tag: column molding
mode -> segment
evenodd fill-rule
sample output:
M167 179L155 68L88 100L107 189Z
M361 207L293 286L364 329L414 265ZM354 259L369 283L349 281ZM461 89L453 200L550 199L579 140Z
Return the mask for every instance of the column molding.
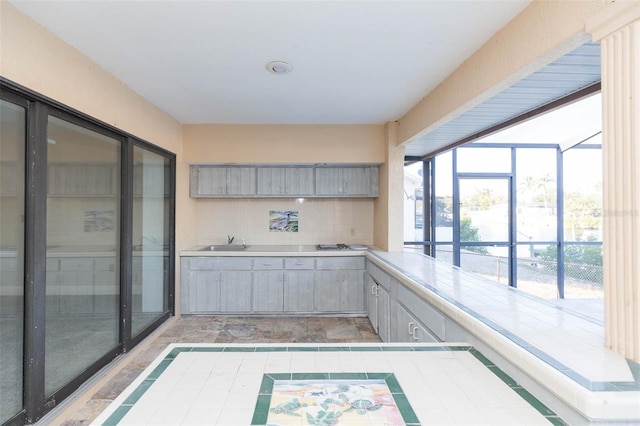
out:
M618 1L587 21L586 29L601 46L603 137L603 239L605 342L606 347L629 359L640 362L640 47L640 1Z

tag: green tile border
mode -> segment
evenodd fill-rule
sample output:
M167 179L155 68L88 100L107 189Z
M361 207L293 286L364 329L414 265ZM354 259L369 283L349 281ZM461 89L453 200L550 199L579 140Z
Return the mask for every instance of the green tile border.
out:
M384 380L392 395L406 426L420 426L420 422L393 373L385 372L349 373L329 373L305 373L279 374L264 374L252 419L251 425L263 426L267 425L268 416L273 388L275 380L375 380Z
M568 426L557 414L539 400L506 373L498 367L491 361L474 348L470 348L469 352L511 389L527 402L550 422L555 425L560 426Z
M540 413L552 424L566 426L565 422L512 378L472 346L465 345L395 346L293 346L281 346L182 346L174 347L112 413L102 425L109 426L117 425L144 394L162 374L179 354L183 352L235 352L239 353L264 352L322 352L333 351L338 352L405 351L409 352L434 351L448 351L469 352L508 386ZM393 373L371 373L270 373L264 374L257 399L254 417L259 413L264 413L264 404L267 404L267 416L274 380L333 379L339 380L372 379L384 379L395 398L397 394L405 401L406 397ZM420 424L409 404L406 414L401 410L403 417L408 425L413 426ZM252 425L266 423L266 415L263 423L252 423Z

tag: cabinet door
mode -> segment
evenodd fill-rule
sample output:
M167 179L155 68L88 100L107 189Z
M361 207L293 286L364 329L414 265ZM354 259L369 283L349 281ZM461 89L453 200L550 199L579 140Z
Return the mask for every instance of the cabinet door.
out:
M397 309L396 336L400 342L438 342L438 339L433 336L410 312L405 309L402 305L398 304Z
M412 332L416 322L411 315L407 312L405 308L399 304L397 304L395 327L396 333L396 340L399 342L413 342L414 340L412 337Z
M319 167L315 169L315 191L316 195L325 196L343 196L343 168L337 167Z
M226 167L214 166L191 166L190 171L190 193L191 197L221 196L226 195L227 189L227 171Z
M254 272L253 283L253 311L258 312L279 312L283 311L284 290L283 271L260 271Z
M314 169L311 167L293 167L285 169L285 175L286 183L285 187L287 195L294 196L310 196L314 195Z
M251 312L252 273L247 271L225 271L220 273L221 279L220 311L225 313L230 312Z
M413 332L413 336L414 341L423 343L430 342L439 342L439 340L425 327L420 323L416 322L415 328Z
M377 332L383 342L390 342L390 294L380 285L378 285L377 294L377 323L378 327Z
M284 271L284 311L289 312L300 312L309 313L314 311L314 272L309 270Z
M371 167L350 167L343 169L344 191L344 195L371 195Z
M287 168L279 167L259 167L256 169L257 175L257 194L264 196L281 196L286 194L286 172Z
M188 309L188 313L216 313L221 311L221 285L219 272L205 271L191 271L188 275L189 294ZM182 284L187 286L187 283Z
M316 281L317 285L315 290L316 306L317 310L321 312L365 312L364 285L364 271L342 270L337 270L333 271L316 271Z
M243 196L256 195L256 167L227 167L227 195L234 196Z
M379 287L375 280L369 275L367 277L367 314L373 328L379 335L378 310L378 295L377 297L378 287Z

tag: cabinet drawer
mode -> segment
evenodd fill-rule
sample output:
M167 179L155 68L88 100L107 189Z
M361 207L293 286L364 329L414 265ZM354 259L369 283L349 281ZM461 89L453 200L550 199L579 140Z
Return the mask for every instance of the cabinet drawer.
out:
M306 257L300 257L296 258L285 258L285 269L314 269L314 258Z
M361 256L357 257L317 257L317 270L365 270L365 261L364 257Z
M390 286L390 276L385 272L381 269L369 261L367 264L367 272L378 284L382 285L385 289L389 290Z
M193 258L189 259L189 270L207 270L211 271L232 270L251 270L251 265L252 263L251 258L240 258L226 257L222 258L208 257L203 257L199 258Z
M254 258L254 270L282 270L283 268L284 259L282 258L263 257Z
M430 331L442 341L446 341L446 319L438 310L411 291L403 286L399 286L398 291L398 300L420 321L430 329Z

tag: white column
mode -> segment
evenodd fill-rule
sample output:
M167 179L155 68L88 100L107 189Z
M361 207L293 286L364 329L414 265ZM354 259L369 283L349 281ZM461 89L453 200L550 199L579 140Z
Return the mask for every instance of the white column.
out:
M627 358L640 363L640 1L617 1L588 21L586 28L601 45L603 132L603 225L605 336L605 346Z

